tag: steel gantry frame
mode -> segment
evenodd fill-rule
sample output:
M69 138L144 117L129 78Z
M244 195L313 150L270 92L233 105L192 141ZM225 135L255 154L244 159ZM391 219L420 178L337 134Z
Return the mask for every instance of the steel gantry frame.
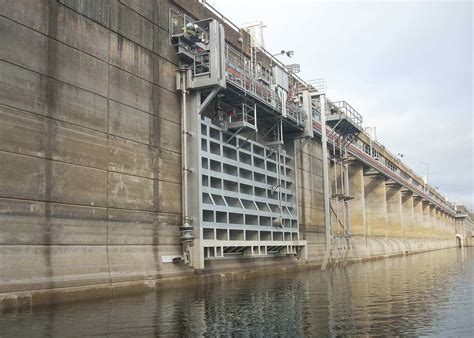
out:
M348 151L347 147L354 142L362 131L362 118L360 114L345 101L333 102L327 99L326 103L327 107L326 122L332 129L333 139L331 150L329 157L332 162L332 167L334 178L331 194L331 225L333 245L331 250L336 250L336 252L332 251L328 256L328 263L339 263L346 265L348 255L351 248L351 234L350 203L351 197L349 189L349 164Z
M305 125L305 112L298 106L282 101L270 84L258 80L250 66L251 60L225 43L223 26L213 19L193 20L184 14L170 10L170 42L176 47L180 62L177 82L182 98L183 223L181 227L184 261L196 269L204 269L206 260L246 256L255 258L276 255L289 255L306 259L306 241L300 239L297 202L296 166L294 159L294 144L291 136L302 132Z
M323 271L329 265L340 263L345 266L351 245L350 199L349 182L348 147L357 137L362 130L362 117L350 105L343 101L333 103L327 99L323 89L312 93L315 100L315 106L313 126L319 125L321 136L323 167L324 215L324 219L326 243L326 250L322 265ZM317 122L317 114L319 118L319 124ZM331 183L331 170L333 178ZM330 126L329 132L327 126Z

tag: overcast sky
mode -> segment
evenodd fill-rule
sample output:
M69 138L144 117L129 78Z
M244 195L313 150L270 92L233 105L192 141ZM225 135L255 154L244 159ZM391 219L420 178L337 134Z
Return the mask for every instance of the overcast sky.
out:
M301 77L306 80L325 78L328 84L328 96L333 100L345 100L363 115L365 126L377 126L377 139L395 154L404 154L403 161L423 177L426 173L426 166L418 162L428 162L428 182L437 188L453 202L466 204L469 208L474 209L473 128L473 5L471 1L400 1L396 2L378 1L360 1L248 0L207 0L237 25L258 20L265 23L264 36L266 49L274 53L283 49L296 51L292 60L280 58L283 62L301 64Z

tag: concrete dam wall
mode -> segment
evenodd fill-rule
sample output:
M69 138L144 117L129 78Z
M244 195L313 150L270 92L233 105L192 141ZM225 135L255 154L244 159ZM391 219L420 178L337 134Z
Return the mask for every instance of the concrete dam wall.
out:
M219 141L197 130L183 134L199 135L211 149L188 154L190 161L206 158L207 168L191 170L182 167L182 91L177 91L177 73L181 60L170 40L170 15L185 13L196 20L219 17L197 1L146 0L2 0L0 6L0 302L3 307L20 307L149 289L159 286L163 280L204 280L215 272L302 267L321 264L328 247L324 215L323 152L316 119L310 127L316 131L310 139L290 138L302 125L288 123L282 147L276 150L250 132L223 139L232 128L219 130L208 110L203 112L201 121L189 112L189 123L206 123L207 132L220 131ZM361 150L368 137L360 134L358 144L353 143L348 161L351 228L344 227L336 211L330 232L332 259L361 259L455 246L459 223L451 206L425 187L426 197L397 178L393 179ZM242 53L250 54L250 35L244 31L237 32L224 24L225 42L231 45L242 44ZM183 170L189 170L190 191L201 204L195 206L182 195ZM190 205L190 214L195 211L193 230L183 229L183 202ZM221 160L227 148L239 153L239 160ZM212 208L202 207L201 193L215 204ZM239 177L236 196L230 177L233 172ZM227 90L235 85L227 67ZM220 170L220 176L211 176L212 165ZM338 186L337 177L328 179L331 186ZM270 164L283 168L271 174ZM192 234L192 239L183 241L183 232ZM263 162L267 169L251 170ZM190 145L205 144L195 139L189 141ZM255 123L259 130L267 127L261 122ZM206 176L211 182L202 190ZM337 164L329 172L338 174ZM253 162L239 165L249 157ZM410 181L418 179L409 171ZM238 142L233 148L225 143ZM261 177L269 187L259 183Z

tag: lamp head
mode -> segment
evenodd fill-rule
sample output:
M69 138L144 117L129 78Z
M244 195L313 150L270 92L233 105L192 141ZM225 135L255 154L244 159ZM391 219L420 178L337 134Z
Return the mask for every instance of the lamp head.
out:
M285 55L290 58L293 57L294 53L294 51L292 50L289 51L281 50L280 53L274 54L271 56Z

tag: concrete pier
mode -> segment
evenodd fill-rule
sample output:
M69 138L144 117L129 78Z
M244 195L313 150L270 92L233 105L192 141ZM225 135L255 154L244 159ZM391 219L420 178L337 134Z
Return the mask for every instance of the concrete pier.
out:
M403 234L405 238L415 238L415 219L414 210L413 197L413 193L406 190L402 192L402 203L403 225L403 230L404 228Z
M387 210L388 232L388 237L399 238L403 238L403 221L402 198L402 188L399 184L392 182L387 182L386 192L387 200Z
M368 228L367 235L377 237L387 237L387 209L385 177L372 171L368 171L364 173L364 191L366 211L367 227Z
M419 238L423 238L423 227L424 229L423 222L424 224L423 217L423 210L422 199L419 195L414 195L413 197L414 219L415 230L414 231L414 237Z
M423 224L423 238L432 238L431 225L430 209L430 205L428 201L422 199Z
M349 188L350 194L353 198L350 203L351 203L350 213L351 221L351 229L353 235L358 235L362 236L367 235L365 197L364 174L364 169L363 164L357 161L350 162L349 171Z

